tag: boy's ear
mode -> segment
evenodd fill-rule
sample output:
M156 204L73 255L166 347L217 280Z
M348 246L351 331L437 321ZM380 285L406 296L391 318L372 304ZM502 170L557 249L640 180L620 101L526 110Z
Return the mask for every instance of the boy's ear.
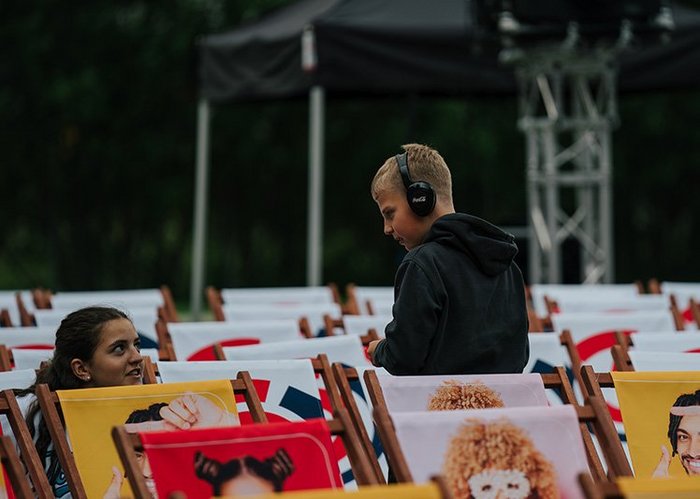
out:
M78 378L86 382L90 381L91 375L88 368L86 364L83 360L77 358L73 358L70 363L71 369L74 375Z

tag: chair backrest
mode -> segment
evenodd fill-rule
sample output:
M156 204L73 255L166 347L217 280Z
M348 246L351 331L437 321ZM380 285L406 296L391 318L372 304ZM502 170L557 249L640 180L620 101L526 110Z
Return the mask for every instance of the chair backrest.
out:
M572 368L572 363L565 347L562 342L560 334L552 333L535 332L528 335L530 352L528 361L522 373L529 373L548 374L554 372L556 367L564 367L570 382L573 383L574 375ZM561 392L553 389L546 390L550 404L555 405L565 403L561 396Z
M639 295L639 285L632 283L628 284L591 284L587 285L579 284L533 284L529 286L529 290L535 310L539 316L546 316L548 312L544 297L547 296L552 299L557 300L568 298L576 298L585 299L589 297L604 297L607 299L618 299L633 298Z
M337 299L331 286L306 286L304 287L280 287L258 288L221 288L220 294L224 304L262 304L281 305L304 304L322 304L337 303Z
M568 296L557 299L554 304L558 313L607 313L614 314L645 311L668 311L671 304L668 296L658 295L640 295L632 297L616 298L609 298L594 295L585 299L574 296Z
M250 463L252 457L257 462L266 462L279 490L314 488L343 487L331 441L331 435L338 434L348 450L353 471L360 485L376 483L368 463L345 411L341 408L330 422L321 419L224 428L185 432L158 432L129 434L123 425L113 428L113 438L132 484L136 499L150 497L135 451L143 450L149 460L159 497L166 497L176 489L194 497L225 494L224 482L230 477L222 478L223 470L235 467L225 463L244 458L247 467L262 477L262 465Z
M650 372L632 371L634 372L612 372L608 375L612 380L620 405L630 454L635 471L635 476L641 477L658 476L684 476L695 471L693 457L697 435L700 431L700 371ZM593 391L598 389L595 385L604 385L609 379L602 379L602 373L596 373L585 365L586 377Z
M631 370L638 371L700 371L700 353L666 352L659 352L628 350L630 361Z
M263 319L259 320L220 322L216 321L204 322L182 322L166 324L162 321L158 323L161 342L168 341L172 343L176 358L171 360L215 360L213 346L218 343L224 346L243 345L284 341L291 341L303 339L300 331L298 322L292 319Z
M46 385L37 385L37 397L60 463L74 498L103 495L112 478L112 466L118 462L116 452L110 444L110 431L113 426L127 422L143 422L148 425L173 428L190 426L174 415L191 415L189 420L194 428L200 425L213 426L224 424L237 424L235 399L236 387L250 400L258 420L262 422L266 420L248 373L239 373L239 379L163 385L144 385L88 389L67 390L51 393ZM72 445L68 445L66 430L69 434Z
M227 347L223 348L226 360L269 359L310 358L325 353L331 363L338 362L351 366L371 365L367 357L360 337L347 335L308 339L301 341L291 341L236 347Z
M9 348L54 348L56 328L52 327L7 327L5 328L0 328L0 342Z
M375 415L390 463L399 482L425 482L434 473L443 474L450 489L455 497L468 497L471 492L489 486L492 490L500 485L526 490L536 497L557 497L560 493L567 497L575 497L578 490L577 475L589 469L580 430L581 416L587 408L570 406L502 408L454 411L395 413L388 417L375 407Z
M15 397L13 390L6 387L14 385L22 388L26 387L25 381L16 380L12 382L4 372L0 379L0 383L3 389L0 393L0 413L6 418L3 422L3 439L13 439L19 449L21 461L26 469L37 495L43 498L53 497L53 491L44 470L43 463L37 452L31 435L26 423L21 409ZM17 497L32 497L32 495L19 495L23 489L13 488ZM21 474L21 482L27 484L23 468ZM10 475L11 484L15 486ZM14 449L14 442L10 445ZM8 469L8 475L12 471Z
M359 286L353 283L349 283L346 287L347 303L347 309L350 314L363 315L372 314L372 308L370 303L375 302L382 302L393 301L394 297L394 288L391 286Z
M14 348L8 350L8 357L11 361L13 365L13 369L19 370L40 369L41 363L49 360L53 357L54 349L40 348ZM0 360L3 356L2 351L3 346L0 344Z
M305 317L308 321L314 336L319 336L325 329L324 315L328 315L334 318L340 318L342 314L340 305L336 303L266 304L235 304L223 304L223 314L226 321L239 321L273 319L292 319L299 320Z
M392 315L347 315L343 317L343 328L346 334L360 336L367 334L370 329L376 330L379 336L383 338L386 325L392 320Z

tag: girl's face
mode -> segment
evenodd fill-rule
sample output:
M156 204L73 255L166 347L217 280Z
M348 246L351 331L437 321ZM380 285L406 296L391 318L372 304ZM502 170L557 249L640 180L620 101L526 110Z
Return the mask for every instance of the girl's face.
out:
M140 353L140 341L132 322L126 319L115 319L104 324L100 336L99 342L90 362L84 363L88 378L89 386L98 387L137 385L142 383L142 366L143 358Z
M241 474L230 480L222 484L220 495L225 496L238 496L264 494L274 492L274 487L270 482L249 473L241 473Z

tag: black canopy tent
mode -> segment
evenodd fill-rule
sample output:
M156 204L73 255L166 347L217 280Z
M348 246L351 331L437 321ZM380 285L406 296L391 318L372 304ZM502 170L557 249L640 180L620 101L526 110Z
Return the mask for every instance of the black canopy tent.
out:
M321 253L324 99L325 91L337 95L395 95L404 93L452 96L488 94L515 95L518 90L513 68L499 64L496 52L489 49L488 36L476 23L473 3L469 0L442 0L438 3L427 0L303 0L274 12L257 22L241 26L229 32L205 36L199 42L200 100L198 110L198 127L191 302L194 316L199 314L203 284L208 171L209 103L276 99L309 96L310 108L307 285L320 284ZM621 92L696 87L700 80L700 12L675 5L672 10L675 27L668 43L623 52L619 59L618 86Z

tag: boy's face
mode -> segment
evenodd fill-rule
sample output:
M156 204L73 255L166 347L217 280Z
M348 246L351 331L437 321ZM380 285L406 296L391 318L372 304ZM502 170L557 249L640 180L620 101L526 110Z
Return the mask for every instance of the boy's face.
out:
M388 190L380 193L377 197L376 201L383 219L384 231L385 235L392 237L408 250L413 249L421 243L426 233L430 226L430 221L428 217L419 217L411 210L406 199L406 195L404 191Z

